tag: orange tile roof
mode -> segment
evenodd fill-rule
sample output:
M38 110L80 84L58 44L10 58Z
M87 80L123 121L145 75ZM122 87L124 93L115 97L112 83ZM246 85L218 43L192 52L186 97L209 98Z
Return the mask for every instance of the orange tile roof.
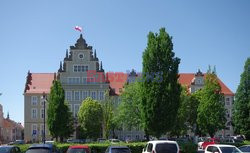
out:
M28 93L41 93L45 92L46 94L50 92L50 89L52 85L54 78L55 73L28 73L26 84L25 91L23 92Z
M180 73L179 76L179 83L182 85L186 85L184 86L190 87L192 81L195 76L195 74L193 73ZM221 92L225 95L232 95L233 97L234 93L218 78L218 81L221 87ZM206 77L206 74L204 74L204 77Z
M122 89L127 81L128 74L127 73L119 72L108 72L107 71L106 76L110 84L110 87L113 89L115 89L115 93L116 95L120 95L120 91L118 90Z
M120 72L118 73L109 72L107 73L106 74L108 79L110 83L110 87L113 89L115 89L115 93L116 95L120 95L121 93L119 91L121 87L122 89L127 81L128 75L129 74ZM195 76L195 73L180 73L179 76L179 82L180 84L185 86L190 87L191 83ZM234 95L232 91L218 78L219 83L221 87L221 92L225 95ZM204 78L206 75L207 74L204 74Z

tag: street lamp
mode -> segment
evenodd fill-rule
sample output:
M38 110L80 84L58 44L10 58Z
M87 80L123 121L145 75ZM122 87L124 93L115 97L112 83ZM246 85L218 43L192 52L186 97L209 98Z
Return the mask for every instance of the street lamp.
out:
M44 118L43 123L44 121L43 127L44 125L43 130L43 142L45 145L45 104L47 99L46 98L45 92L44 91L42 96L43 104L43 110L44 108L43 113L43 120Z

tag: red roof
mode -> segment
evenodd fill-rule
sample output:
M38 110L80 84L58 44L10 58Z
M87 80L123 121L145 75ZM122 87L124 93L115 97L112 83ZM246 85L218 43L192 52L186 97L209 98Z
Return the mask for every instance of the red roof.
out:
M195 76L195 74L193 73L180 73L179 76L180 74L179 79L179 83L182 85L186 85L184 86L190 87L191 83ZM225 95L232 95L232 96L234 95L232 91L218 78L219 83L221 87L221 92ZM204 77L206 77L206 74L204 74Z
M119 90L122 89L127 81L128 74L127 73L117 72L119 73L109 72L106 74L108 79L110 83L110 87L113 89L115 89L115 93L116 95L120 95L121 93L120 94ZM184 86L190 87L191 83L195 76L195 73L180 73L179 76L179 83L182 85L186 85ZM221 92L225 95L234 95L232 91L218 78L219 83L221 87ZM203 75L206 76L206 74Z
M128 74L127 73L119 72L107 72L106 75L108 80L110 84L110 87L115 90L115 94L118 95L122 94L120 93L120 89L123 89L124 86L127 81Z
M55 73L28 73L26 84L25 91L23 92L28 93L41 93L45 92L46 94L50 92L50 89L52 85L54 79Z

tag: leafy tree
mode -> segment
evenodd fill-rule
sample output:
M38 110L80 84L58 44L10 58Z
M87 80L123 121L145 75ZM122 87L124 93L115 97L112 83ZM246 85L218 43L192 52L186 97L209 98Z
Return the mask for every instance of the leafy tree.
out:
M125 87L124 91L121 96L121 103L118 108L118 113L119 111L118 118L120 125L125 126L125 128L130 129L135 128L142 125L141 116L141 111L140 107L141 101L141 89L140 82L136 82L132 83L125 85Z
M158 138L163 134L171 130L174 125L180 103L180 98L181 88L178 82L178 67L180 62L179 58L175 57L175 53L173 51L173 47L172 38L166 33L165 28L161 28L159 34L155 34L151 32L148 35L148 40L147 47L143 54L143 64L142 83L142 87L143 91L141 104L142 108L142 113L145 133L155 136Z
M173 128L170 133L170 134L174 136L178 136L185 135L189 129L193 132L196 132L197 126L197 121L196 123L197 117L197 111L199 103L199 101L196 97L196 94L198 93L190 94L187 88L183 86L182 89L181 94L180 98L181 97L180 105L177 116L176 121Z
M68 138L74 132L73 123L73 117L68 106L68 104L64 99L64 91L59 81L55 80L52 85L49 97L48 104L48 109L47 113L48 117L47 122L50 133L57 141L58 137L62 143L63 139L64 138Z
M106 93L105 100L101 102L102 106L103 114L103 137L107 139L109 138L110 132L111 131L116 127L114 119L115 112L114 99L109 96L108 93Z
M250 58L248 58L245 63L244 70L244 71L241 75L240 83L238 87L235 95L235 99L233 115L233 122L236 133L240 134L244 134L249 141L250 139Z
M102 128L102 124L103 116L102 107L100 103L99 102L88 97L82 103L80 107L80 109L78 113L78 119L81 127L83 131L87 134L87 138L91 138L96 139L101 136Z
M206 75L204 87L201 90L200 103L198 107L198 112L197 121L200 128L203 132L207 133L212 137L214 136L215 132L225 127L226 118L225 117L225 111L224 104L222 100L221 88L218 82L217 77L214 73L209 73Z

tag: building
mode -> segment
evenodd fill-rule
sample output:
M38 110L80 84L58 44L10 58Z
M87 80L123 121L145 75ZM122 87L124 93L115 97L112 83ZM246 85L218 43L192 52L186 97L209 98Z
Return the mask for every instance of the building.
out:
M22 140L23 138L23 129L24 129L20 122L18 123L10 119L9 115L8 113L7 118L4 118L3 115L3 111L1 103L0 106L0 144L4 144L15 141L16 140Z
M24 107L25 111L24 120L25 129L24 133L26 141L41 141L43 137L44 125L43 118L44 116L43 101L41 98L45 93L48 98L49 94L51 85L52 87L53 80L57 79L60 80L65 91L65 99L69 102L69 106L72 113L75 118L76 118L82 101L86 98L91 97L96 100L103 100L105 95L105 91L109 88L109 84L106 80L104 71L102 67L102 62L97 58L96 51L93 52L92 46L89 46L83 38L82 33L74 46L70 46L70 52L66 51L66 55L62 63L61 61L58 73L32 73L28 72L26 80L25 88L24 93ZM50 138L49 133L47 127L45 130L46 138L48 139ZM46 109L49 104L46 103ZM77 132L73 135L77 136Z
M67 50L63 62L61 62L57 73L34 73L28 72L24 92L24 107L25 111L24 118L24 124L25 128L24 133L26 141L41 141L44 130L44 125L43 121L44 117L47 118L43 108L44 108L44 101L40 98L45 94L47 98L54 79L60 80L65 91L65 98L69 103L70 110L75 118L76 118L82 101L87 97L93 97L91 98L102 101L105 97L105 92L109 89L109 94L114 97L115 104L119 105L120 101L119 97L122 92L125 84L128 83L134 82L139 75L133 70L127 73L117 72L118 73L109 72L105 74L103 67L97 56L96 50L93 51L92 46L89 46L81 34L74 46L70 46L69 51ZM182 85L186 85L191 93L203 87L205 74L204 76L200 71L195 74L193 73L188 74L182 73L180 75L179 81ZM232 135L233 131L231 123L233 100L234 95L225 85L222 81L219 80L226 101L225 106L227 109L228 128L221 132L222 135ZM127 138L132 139L144 139L144 134L141 129L137 128L136 129L117 131L118 138L123 139ZM45 130L46 138L50 138L47 126ZM78 137L78 131L76 130L74 137ZM75 120L75 128L77 125L77 120ZM45 103L45 107L47 108L47 103Z

